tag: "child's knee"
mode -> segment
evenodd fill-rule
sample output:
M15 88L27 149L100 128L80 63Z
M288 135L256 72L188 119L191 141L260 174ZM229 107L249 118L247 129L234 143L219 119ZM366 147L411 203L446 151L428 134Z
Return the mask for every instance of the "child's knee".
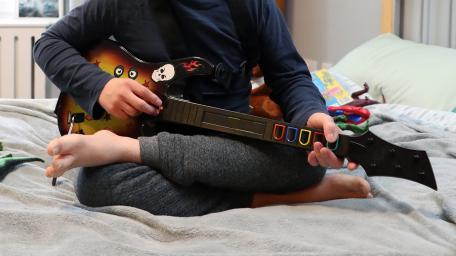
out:
M188 216L188 212L176 210L177 205L164 203L172 195L176 196L172 201L180 202L185 196L176 185L169 182L159 173L146 166L126 164L117 164L115 165L92 168L84 168L79 172L75 186L75 191L78 199L81 204L91 207L98 207L114 205L120 205L138 208L149 212L155 215L184 216ZM193 213L190 215L198 215Z
M313 183L309 185L314 185L322 181L322 180L326 174L327 169L323 167L319 166L315 167L312 167L312 170L310 174L311 177L310 180Z
M236 208L244 203L249 196L240 193L228 191L197 185L186 187L181 186L170 181L159 172L145 165L127 164L117 164L115 165L93 168L85 168L80 171L75 185L76 194L80 202L85 205L92 207L97 207L113 205L120 205L138 208L149 212L155 215L166 215L170 216L183 217L203 215L212 212L216 212Z
M105 206L110 204L110 192L108 188L101 182L103 178L97 171L95 168L83 168L79 173L76 180L75 185L75 192L79 202L87 206L94 207Z
M125 176L123 174L129 171L133 164L114 164L110 165L97 167L89 167L83 168L78 174L75 184L75 191L78 198L79 202L85 205L93 207L111 205L115 203L112 196L119 189L123 189L125 180Z

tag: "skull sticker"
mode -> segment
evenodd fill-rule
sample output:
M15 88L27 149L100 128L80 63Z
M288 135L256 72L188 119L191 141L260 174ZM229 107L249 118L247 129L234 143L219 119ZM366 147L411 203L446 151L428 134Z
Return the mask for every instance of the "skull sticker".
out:
M168 81L172 79L173 78L175 74L175 70L174 66L170 64L167 64L165 65L154 71L153 70L152 76L152 80L156 82L164 81Z

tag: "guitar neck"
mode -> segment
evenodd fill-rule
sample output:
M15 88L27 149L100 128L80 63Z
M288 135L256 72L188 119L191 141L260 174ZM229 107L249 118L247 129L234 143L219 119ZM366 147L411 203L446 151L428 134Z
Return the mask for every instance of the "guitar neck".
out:
M340 135L338 140L334 143L327 143L324 136L323 130L306 127L298 127L289 123L279 121L251 115L222 109L199 104L173 97L169 97L166 102L166 106L158 118L163 121L187 125L216 131L234 135L281 144L301 148L307 150L312 150L314 142L319 141L332 150L337 156L345 156L348 150L348 136L344 135Z

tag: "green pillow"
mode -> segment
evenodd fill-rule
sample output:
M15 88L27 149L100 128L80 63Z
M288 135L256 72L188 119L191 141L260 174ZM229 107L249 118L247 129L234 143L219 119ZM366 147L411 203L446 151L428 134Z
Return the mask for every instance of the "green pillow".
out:
M350 78L359 84L368 83L370 87L369 94L378 100L388 103L404 104L438 110L453 111L456 107L456 50L442 47L421 44L401 39L393 34L384 34L373 39L354 49L335 65L334 70Z

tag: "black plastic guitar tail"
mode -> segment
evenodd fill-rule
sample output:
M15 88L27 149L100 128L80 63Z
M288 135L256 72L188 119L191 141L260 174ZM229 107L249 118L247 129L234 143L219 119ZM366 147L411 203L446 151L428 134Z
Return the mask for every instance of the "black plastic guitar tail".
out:
M425 151L408 149L390 143L380 138L369 131L359 136L350 137L348 151L345 156L361 165L369 176L388 176L402 178L417 182L433 189L437 191L437 185L429 158Z

